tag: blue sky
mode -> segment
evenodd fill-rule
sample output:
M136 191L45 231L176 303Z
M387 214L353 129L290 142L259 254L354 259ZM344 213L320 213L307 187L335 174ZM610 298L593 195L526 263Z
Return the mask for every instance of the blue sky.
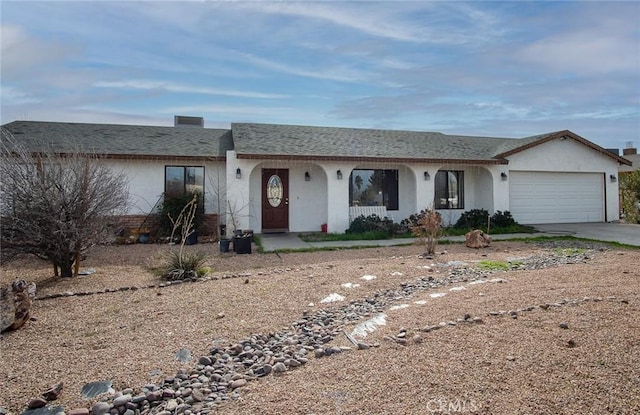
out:
M1 1L1 123L17 120L35 120L157 125L172 125L174 115L204 116L207 128L228 127L232 121L411 130L500 137L521 137L568 129L606 148L623 148L628 141L640 146L640 2L361 2L227 2L105 1Z

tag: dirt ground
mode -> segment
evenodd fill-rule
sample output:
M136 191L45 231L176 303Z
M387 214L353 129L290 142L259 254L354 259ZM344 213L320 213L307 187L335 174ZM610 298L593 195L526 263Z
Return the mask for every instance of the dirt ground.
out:
M220 413L255 414L403 413L552 414L594 413L636 414L640 410L640 250L611 247L584 251L584 261L536 270L494 271L505 282L480 284L459 283L432 290L422 290L398 300L395 308L386 310L386 324L365 337L367 343L380 343L379 347L315 359L297 369L249 382L240 392L240 398L221 407ZM439 265L462 260L471 268L481 261L503 261L540 255L560 255L563 250L520 242L494 242L490 248L475 251L458 244L442 245L434 259L422 258L423 247L414 246L283 254L219 255L216 245L204 244L188 248L206 250L214 279L160 288L162 280L148 269L168 247L160 245L100 246L90 252L80 269L93 268L96 273L72 279L54 279L48 264L30 258L1 268L0 280L4 285L17 277L36 282L38 298L57 293L93 292L126 287L147 287L139 289L37 300L32 305L32 320L18 331L5 333L0 340L0 406L10 413L22 413L28 401L62 380L65 388L56 404L69 409L91 406L92 402L81 397L80 390L88 382L111 379L116 390L157 382L188 365L175 360L176 351L187 347L196 359L216 344L235 342L253 333L267 333L289 328L303 313L341 305L428 275L438 276ZM460 319L466 314L483 320L473 324L456 324L426 333L423 328ZM344 302L323 304L319 301L335 292L345 297ZM405 329L407 345L389 339ZM330 344L349 346L346 338L339 337ZM531 307L512 318L507 311ZM354 288L343 287L345 283L360 284ZM539 304L560 303L545 309ZM366 274L378 277L370 280L361 279Z

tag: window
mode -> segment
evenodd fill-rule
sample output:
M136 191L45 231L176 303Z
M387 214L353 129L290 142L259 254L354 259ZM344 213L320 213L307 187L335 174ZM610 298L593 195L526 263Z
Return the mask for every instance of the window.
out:
M350 206L385 206L389 210L398 210L398 170L370 170L358 169L351 172L349 185L350 189Z
M437 172L435 179L435 198L434 205L436 209L464 209L464 171L449 171L443 170Z
M183 196L183 195L197 191L203 194L204 192L204 167L192 166L165 166L165 196L169 198Z

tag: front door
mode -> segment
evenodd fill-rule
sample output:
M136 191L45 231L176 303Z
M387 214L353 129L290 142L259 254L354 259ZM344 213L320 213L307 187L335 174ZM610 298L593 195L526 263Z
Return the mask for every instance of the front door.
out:
M289 230L289 208L288 181L288 169L262 169L262 233L275 232L285 232Z

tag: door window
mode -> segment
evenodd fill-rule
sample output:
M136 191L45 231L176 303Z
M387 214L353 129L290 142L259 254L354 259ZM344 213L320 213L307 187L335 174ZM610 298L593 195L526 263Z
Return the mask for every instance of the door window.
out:
M272 175L269 179L267 183L267 190L266 188L267 195L267 199L270 205L275 208L279 206L282 202L284 191L282 181L278 175Z

